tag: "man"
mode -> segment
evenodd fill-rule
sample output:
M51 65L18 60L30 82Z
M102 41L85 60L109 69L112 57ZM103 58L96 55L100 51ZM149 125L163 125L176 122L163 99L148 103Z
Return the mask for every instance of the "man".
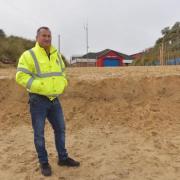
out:
M44 176L51 176L51 167L48 161L48 157L45 145L44 133L45 119L47 118L51 125L54 131L56 149L58 154L58 165L63 166L78 166L81 164L77 161L76 161L69 157L65 147L65 127L64 118L61 106L58 97L64 90L67 85L67 81L64 70L65 70L65 66L62 59L60 53L59 55L57 51L51 44L51 30L47 27L41 27L37 30L36 41L36 45L31 49L24 52L21 56L19 60L16 76L17 83L24 87L28 90L29 94L30 113L31 113L32 124L34 132L34 142L36 150L38 155L41 171Z

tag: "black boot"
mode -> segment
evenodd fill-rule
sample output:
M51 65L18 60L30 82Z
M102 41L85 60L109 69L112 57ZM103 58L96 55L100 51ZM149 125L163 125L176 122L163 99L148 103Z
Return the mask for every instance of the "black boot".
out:
M51 171L51 165L50 167L49 163L42 163L41 165L40 163L41 173L45 176L51 176L52 172Z
M77 167L80 166L80 162L76 161L71 158L68 157L68 158L64 160L60 160L58 161L58 165L63 166L73 167Z

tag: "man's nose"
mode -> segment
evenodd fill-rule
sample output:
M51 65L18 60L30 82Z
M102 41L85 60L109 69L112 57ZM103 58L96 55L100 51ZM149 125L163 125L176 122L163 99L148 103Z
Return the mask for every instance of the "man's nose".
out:
M50 40L51 38L47 36L46 38L45 36L45 40Z

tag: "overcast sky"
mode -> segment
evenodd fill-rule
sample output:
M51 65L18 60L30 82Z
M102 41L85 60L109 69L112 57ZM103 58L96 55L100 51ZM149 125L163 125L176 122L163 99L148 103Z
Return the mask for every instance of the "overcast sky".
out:
M154 45L155 41L161 36L161 30L167 26L172 26L175 22L180 21L180 0L0 0L0 29L3 29L7 35L15 35L34 40L36 31L39 26L49 26L52 32L53 38L53 43L57 48L58 44L58 34L60 34L61 40L61 50L63 54L69 58L69 57L73 55L86 54L86 36L84 26L88 20L89 30L89 50L94 52L106 49L107 48L112 49L127 54L132 54L143 50Z

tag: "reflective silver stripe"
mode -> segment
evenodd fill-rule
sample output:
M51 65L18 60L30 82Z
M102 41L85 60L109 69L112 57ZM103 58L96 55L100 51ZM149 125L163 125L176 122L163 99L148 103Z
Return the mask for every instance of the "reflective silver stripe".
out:
M48 73L41 73L37 58L36 58L35 54L31 48L29 51L34 61L35 66L37 74L33 74L36 76L42 78L46 77L59 76L63 76L63 74L62 73L65 69L66 68L62 68L62 59L59 55L58 53L58 56L61 67L62 72L52 72Z
M35 54L31 48L29 51L34 61L35 66L36 70L36 71L38 75L41 74L40 69L37 58L36 58Z
M47 73L39 74L38 78L39 77L41 78L46 77L58 76L62 76L62 73L60 72L50 72L52 73Z
M32 76L28 81L26 87L26 88L30 90L32 83L34 79Z
M17 68L17 71L21 71L34 77L36 76L40 78L48 77L57 76L62 76L62 73L60 72L55 72L47 73L39 74L35 74L24 68Z
M23 73L29 74L33 76L33 73L27 69L18 67L17 70L18 71L25 72Z

